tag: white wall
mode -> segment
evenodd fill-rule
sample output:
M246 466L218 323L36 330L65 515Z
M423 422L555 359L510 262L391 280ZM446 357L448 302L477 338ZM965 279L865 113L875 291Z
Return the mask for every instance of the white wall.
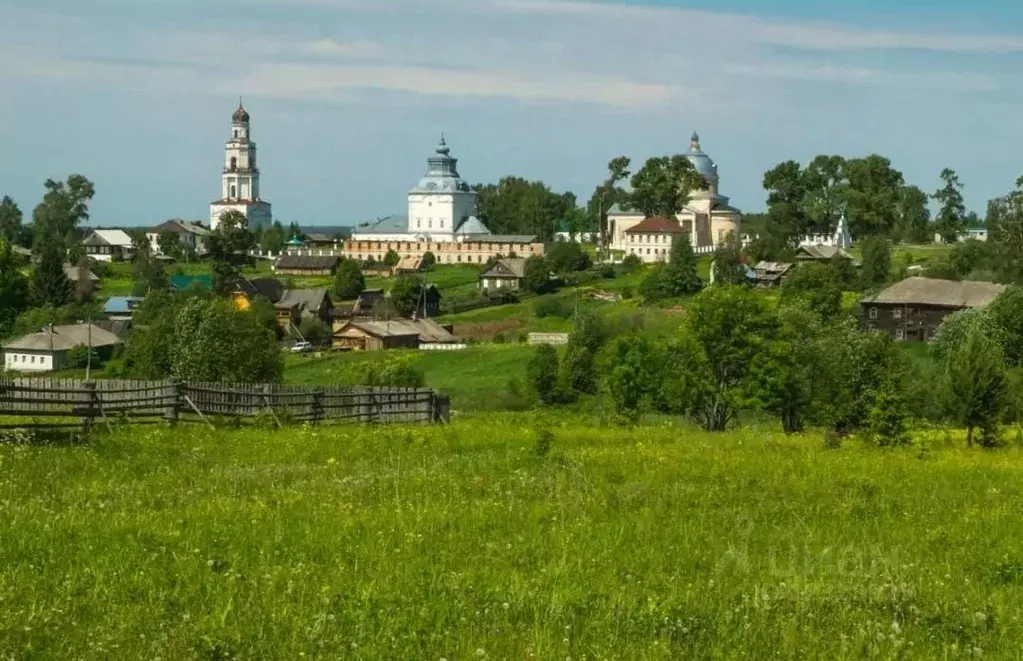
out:
M246 218L247 225L251 229L258 227L268 227L272 222L271 204L267 202L261 201L257 202L219 203L211 203L210 216L210 229L215 229L219 226L221 213L231 210L235 210L243 214Z
M4 362L5 368L9 370L22 372L33 371L52 371L53 367L53 359L51 355L47 354L23 353L16 350L5 350L4 355Z
M420 193L416 192L408 195L408 234L431 234L432 241L451 241L449 237L463 217L475 215L475 194L470 192Z

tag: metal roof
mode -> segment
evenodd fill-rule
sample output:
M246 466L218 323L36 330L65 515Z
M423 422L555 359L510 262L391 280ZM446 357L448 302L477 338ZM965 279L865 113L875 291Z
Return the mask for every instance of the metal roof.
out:
M89 235L83 240L83 244L88 245L103 245L118 246L128 248L132 247L132 239L127 233L119 229L99 229L91 231Z
M306 288L304 289L291 289L285 290L280 299L275 303L275 307L280 308L287 308L296 307L300 310L305 310L314 312L319 310L329 300L327 288Z
M978 308L986 306L1001 294L1008 287L1002 284L978 281L955 281L913 276L905 279L889 287L872 297L864 299L863 303L892 304L908 304L927 305L954 308Z
M625 234L634 233L652 233L663 234L667 233L676 234L680 234L685 232L678 220L659 217L654 217L650 218L646 218L636 225L625 230Z
M479 275L482 277L509 277L520 278L524 277L526 258L500 258L492 266Z
M513 243L524 244L538 242L537 235L505 235L483 234L466 234L462 236L464 242L491 243Z
M3 345L4 350L45 351L51 351L67 350L78 346L102 347L118 344L122 342L116 335L93 324L80 324L49 327L14 340Z

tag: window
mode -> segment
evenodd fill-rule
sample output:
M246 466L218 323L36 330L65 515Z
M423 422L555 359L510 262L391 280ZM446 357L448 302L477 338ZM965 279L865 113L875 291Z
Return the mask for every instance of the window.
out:
M230 170L232 171L236 171L237 169L237 158L232 156L230 160Z
M35 364L36 360L34 359L37 358L33 355L32 357L31 355L31 363L34 364Z
M873 320L878 318L877 317L877 308L873 307L872 306L869 310L868 315L869 313L869 318Z
M893 318L897 319L901 319L902 317L903 310L900 308L895 308L893 311Z
M235 185L231 185L230 190L230 197L235 199L236 195L236 187Z
M238 129L234 129L233 134L234 138L236 138L239 136L239 132Z
M905 338L905 333L903 329L899 328L900 329L896 329L896 339L899 340L904 340Z

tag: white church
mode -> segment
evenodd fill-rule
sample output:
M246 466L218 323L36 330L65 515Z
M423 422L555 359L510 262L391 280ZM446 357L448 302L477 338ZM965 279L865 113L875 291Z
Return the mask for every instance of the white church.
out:
M232 115L230 139L226 142L224 163L222 171L222 185L221 198L212 202L210 208L210 226L213 230L218 227L221 215L228 211L239 211L246 219L246 224L250 229L269 227L272 222L271 203L260 198L259 181L259 171L256 158L257 149L256 144L251 140L250 123L250 116L239 99L239 105Z
M607 212L611 249L621 251L626 255L635 255L645 262L667 261L673 237L680 234L688 235L692 246L697 253L711 252L731 235L740 236L741 211L729 204L729 197L720 194L717 164L702 150L698 134L693 132L688 152L684 153L707 184L704 189L691 192L689 204L674 218L645 218L643 213L616 204Z
M476 216L476 194L457 172L457 159L451 155L443 134L433 156L428 158L427 172L407 194L408 213L404 215L394 215L355 229L352 239L359 241L403 241L454 242L468 240L477 240L492 236L491 232Z

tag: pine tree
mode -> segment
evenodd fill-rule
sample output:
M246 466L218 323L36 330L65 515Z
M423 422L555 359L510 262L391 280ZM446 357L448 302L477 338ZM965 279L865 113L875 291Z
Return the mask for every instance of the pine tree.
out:
M40 243L40 252L39 261L32 275L31 284L31 296L34 306L52 305L54 307L60 307L70 302L74 293L74 289L64 270L64 252L61 241L58 237L52 236Z

